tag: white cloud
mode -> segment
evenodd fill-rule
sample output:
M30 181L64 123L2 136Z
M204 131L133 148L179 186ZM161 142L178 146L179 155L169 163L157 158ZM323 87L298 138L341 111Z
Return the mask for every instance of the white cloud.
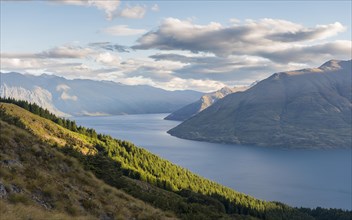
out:
M233 24L239 24L241 21L240 20L235 18L231 18L230 20L229 18L229 22Z
M56 91L66 91L70 89L70 87L68 85L64 84L60 84L56 86Z
M83 48L75 46L59 46L61 47L56 47L52 49L48 50L38 54L35 54L39 57L48 58L83 58L95 52L92 49L88 48Z
M151 8L151 10L156 12L160 10L159 5L158 4L154 4Z
M325 25L318 25L314 28L301 28L297 30L293 31L286 31L282 33L276 33L269 36L267 37L270 39L285 42L306 41L312 41L320 39L324 39L329 37L334 36L341 32L345 31L347 29L341 23L337 22L334 22L336 23Z
M146 12L146 7L140 6L141 5L132 6L128 6L128 4L125 8L121 9L119 7L121 3L121 0L56 0L54 1L48 1L48 2L56 4L62 4L80 6L89 7L93 7L97 8L97 9L105 12L106 18L107 20L111 20L117 17L124 17L128 18L137 19L143 18ZM154 10L154 6L150 9Z
M166 81L159 81L148 77L140 76L134 76L132 77L125 77L121 78L117 77L112 79L121 83L128 85L147 85L173 91L176 90L194 90L206 92L210 92L221 89L222 88L227 85L221 82L212 80L189 79L184 79L177 77L171 78L170 80Z
M3 53L1 54L2 58L15 58L28 59L32 58L45 59L52 58L56 59L73 58L83 58L95 53L96 52L92 49L87 47L83 48L78 46L70 45L63 45L65 46L60 46L47 50L43 51L39 53Z
M128 6L118 13L119 16L128 18L137 19L143 18L146 12L146 8L142 6L138 5L134 6Z
M110 66L118 66L121 60L122 59L118 56L109 52L104 52L106 53L102 53L98 54L95 60L96 62Z
M53 48L37 53L1 53L1 70L39 73L40 71L50 73L68 78L87 78L97 80L110 80L132 85L149 85L170 90L187 89L194 89L202 91L213 91L224 86L248 85L254 81L262 79L275 72L293 70L303 68L319 66L326 61L332 59L351 59L352 41L348 40L330 40L326 39L347 29L338 22L310 27L284 20L271 19L249 20L242 21L231 19L227 26L213 21L208 24L196 24L193 19L185 21L173 18L168 18L163 21L159 27L148 32L143 29L133 29L126 25L117 25L101 30L106 33L117 36L127 36L146 33L138 39L138 44L131 48L117 44L119 42L96 42L85 45L69 44ZM159 50L157 54L147 57L142 57L132 49ZM75 96L68 94L69 89L62 88L61 98L65 100L76 100ZM141 17L128 6L133 17ZM71 4L82 4L87 1L79 1ZM121 16L118 11L114 11L114 16Z
M146 30L142 29L134 29L130 28L126 25L118 25L110 27L103 29L103 33L104 32L111 35L118 36L123 36L138 35L146 32Z
M69 95L66 91L63 91L60 97L62 100L68 100L77 101L78 97L77 99L77 96L73 96Z
M162 60L156 62L152 59L148 58L132 58L122 61L119 67L121 72L123 72L126 76L130 77L135 76L141 76L148 77L162 81L166 81L170 79L175 70L179 69L187 65L178 61Z
M78 97L73 95L73 96L68 94L68 90L70 90L70 87L68 85L64 84L59 84L58 86L57 84L56 90L58 91L62 91L62 94L60 96L61 99L66 101L67 100L77 101Z
M56 0L55 3L60 3L64 4L82 6L91 7L95 7L100 10L102 10L105 12L106 16L107 19L110 20L113 18L115 12L118 8L120 4L120 0Z
M26 68L30 69L35 68L39 68L41 67L41 63L38 60L34 59L28 59L14 58L10 58L2 57L0 61L1 63L1 67L5 69L15 69L13 70L20 69L26 69Z
M205 79L206 80L194 79L184 79L176 77L165 83L164 83L163 87L168 89L169 90L183 90L192 89L200 91L209 92L215 91L220 89L227 85L223 83L218 81Z
M344 31L346 28L341 24L337 22L325 25L318 25L313 28L308 28L298 24L289 21L273 19L247 20L243 23L236 22L229 26L224 26L218 23L212 22L206 25L198 25L188 20L181 20L174 18L167 18L162 23L157 30L148 32L138 39L138 44L132 47L136 49L182 50L190 51L195 53L204 52L210 52L222 57L233 55L240 55L261 56L265 58L270 58L265 54L274 54L279 51L287 51L287 55L295 47L299 46L303 48L310 46L318 40L325 39ZM350 49L350 45L346 44L345 47ZM347 55L346 51L342 51L343 55ZM315 57L320 56L317 53Z
M156 86L156 84L151 78L147 78L142 76L134 76L132 77L125 77L117 79L118 82L128 85L145 85ZM115 79L116 81L116 78Z

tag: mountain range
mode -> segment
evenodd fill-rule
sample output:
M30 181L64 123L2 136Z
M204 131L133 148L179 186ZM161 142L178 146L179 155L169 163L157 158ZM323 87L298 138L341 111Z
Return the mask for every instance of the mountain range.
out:
M195 140L236 144L285 147L290 148L347 148L351 147L351 111L352 107L351 96L351 60L347 61L332 60L327 62L318 68L314 68L276 73L245 91L233 93L218 101L206 109L167 132L173 135L182 138Z
M137 85L133 86L109 81L96 81L84 79L78 79L70 80L53 75L43 74L39 76L28 75L13 72L9 73L1 73L0 97L7 97L34 102L56 114L62 116L74 115L72 116L87 115L93 116L102 115L133 114L158 113L167 113L172 112L182 107L199 99L203 94L199 92L190 90L182 91L169 91L149 86L141 85Z
M247 87L237 87L231 88L227 87L223 87L223 88L217 91L203 95L199 100L183 107L172 113L166 117L165 116L165 120L170 120L183 121L197 114L210 106L220 99L231 93L239 91L243 91L247 89Z

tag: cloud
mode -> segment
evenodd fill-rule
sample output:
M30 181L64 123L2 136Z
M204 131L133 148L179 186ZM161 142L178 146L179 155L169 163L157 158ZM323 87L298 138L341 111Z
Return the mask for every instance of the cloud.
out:
M85 48L73 46L63 46L59 47L56 47L52 49L45 51L41 53L36 54L37 57L48 58L83 58L94 52L93 50L89 48Z
M284 64L292 62L305 63L309 62L317 63L328 60L333 59L347 59L345 58L351 59L352 41L338 40L340 41L336 41L327 43L311 45L295 45L288 49L278 50L274 52L266 52L264 51L259 53L261 56L266 57L272 61Z
M130 28L126 25L118 25L114 26L103 29L103 32L111 35L118 36L123 36L138 35L146 32L146 30L142 29L134 29Z
M121 61L121 58L118 56L109 52L104 52L106 53L102 53L98 54L95 60L98 64L99 63L110 66L118 66Z
M89 7L93 7L97 9L105 12L106 18L107 20L111 20L117 17L123 17L137 19L143 18L146 12L146 7L140 6L141 5L131 6L126 6L125 8L121 9L119 8L121 3L121 0L54 0L50 1L47 1L47 3L52 4L60 4L78 6ZM27 1L25 0L6 0L9 1ZM26 0L29 1L33 1L31 0ZM151 9L153 10L154 6Z
M158 79L160 81L166 81L170 79L175 70L179 69L185 66L186 64L177 61L163 60L155 62L153 59L147 58L131 58L124 61L123 61L119 67L123 73L127 76L131 77L132 76L143 76L150 77L154 79Z
M258 73L274 71L277 66L267 59L261 57L244 55L240 56L232 55L228 57L219 57L209 54L190 55L168 54L156 54L156 55L149 56L157 61L167 60L187 64L180 68L176 69L173 73L173 75L183 78L202 79L208 79L222 81L246 80L248 84L257 79L251 78L258 75Z
M334 22L336 23L325 25L318 25L314 28L300 28L302 29L295 31L297 32L288 32L272 34L273 35L267 37L270 39L276 41L288 42L307 41L312 40L323 39L336 35L340 32L346 31L346 27L345 27L341 24L338 22Z
M1 71L7 72L12 71L23 73L29 73L37 75L44 73L50 73L68 78L92 78L96 77L95 69L92 68L78 60L54 59L30 58L2 58L0 61Z
M244 86L265 78L275 72L286 71L319 66L326 61L332 59L351 59L352 41L348 40L329 40L328 38L340 33L346 29L343 25L337 22L330 24L317 25L313 27L307 27L289 21L274 19L247 20L243 21L231 19L228 26L214 22L203 25L195 24L193 20L185 21L173 18L167 18L155 29L148 32L143 29L133 29L125 25L119 25L104 29L106 33L121 36L144 34L140 37L135 45L131 47L120 45L116 42L93 42L86 45L70 44L59 46L37 53L1 53L1 70L38 73L43 72L50 73L68 78L87 78L95 80L110 80L131 85L149 85L170 90L183 89L194 89L202 91L213 91L224 86ZM153 50L147 53L150 57L141 57L139 53L135 53L135 49L144 50ZM72 100L75 98L68 94L67 90L61 90L65 92L63 99ZM155 49L160 51L151 56ZM130 54L119 54L129 52Z
M105 12L106 16L107 19L110 20L114 17L114 14L115 12L118 8L120 4L120 0L56 0L55 3L58 3L70 5L84 6L89 7L94 7Z
M109 116L110 114L102 112L94 112L82 111L82 113L81 111L82 115L87 116Z
M169 90L186 90L191 88L200 91L208 92L212 92L220 89L228 85L218 81L211 80L189 79L184 79L176 77L172 79L163 86Z
M146 7L140 6L141 5L138 5L134 6L128 6L118 13L118 15L122 17L135 19L139 19L143 18L146 12Z
M159 5L158 4L154 4L151 8L152 11L156 12L160 10L159 7Z
M131 48L145 50L149 49L170 50L179 50L190 51L194 53L209 52L221 57L226 57L232 55L239 55L259 56L270 59L271 56L264 56L278 52L294 50L298 45L302 48L308 48L313 42L330 37L339 33L346 29L343 25L337 22L326 25L318 25L313 28L307 28L301 25L289 21L273 19L247 20L242 23L236 22L229 26L224 26L219 23L212 22L206 25L198 25L188 20L181 20L173 18L166 18L156 30L150 31L138 39L138 44ZM344 42L346 48L350 48L349 42ZM344 54L334 54L337 55L346 55L346 51L340 50ZM283 57L280 63L287 58ZM321 54L316 54L315 57L319 56Z
M77 101L78 97L73 95L74 96L72 96L68 94L68 90L70 90L70 87L68 85L64 84L59 84L58 86L57 84L56 90L60 92L61 90L62 92L62 94L60 96L61 99L66 101L67 100Z
M93 42L95 43L91 43L87 44L91 47L96 48L102 48L102 49L110 51L123 52L129 53L131 48L126 46L121 45L112 43L110 42Z
M57 84L56 91L66 91L70 89L70 87L68 85L64 84L59 84L58 86Z
M175 90L189 90L189 89L206 92L212 92L220 89L228 85L221 82L216 81L212 80L188 79L184 79L177 77L171 78L170 80L166 81L159 81L148 77L140 76L134 76L132 77L126 77L122 78L116 77L118 78L113 78L113 80L128 85L147 85L174 91Z
M85 48L77 46L69 45L65 45L63 46L55 47L51 49L38 53L2 53L1 56L5 58L23 58L21 59L30 58L46 59L51 58L57 59L68 58L83 58L95 52L93 50L89 48Z

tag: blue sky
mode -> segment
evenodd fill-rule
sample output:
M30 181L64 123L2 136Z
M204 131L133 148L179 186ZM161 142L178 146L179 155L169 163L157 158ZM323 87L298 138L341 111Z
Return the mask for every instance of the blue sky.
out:
M351 1L173 1L117 1L59 0L57 1L1 1L1 71L14 71L38 74L45 72L71 78L83 78L111 80L128 84L146 84L167 89L194 89L204 91L210 91L226 86L241 86L266 77L274 72L318 66L330 59L351 59Z

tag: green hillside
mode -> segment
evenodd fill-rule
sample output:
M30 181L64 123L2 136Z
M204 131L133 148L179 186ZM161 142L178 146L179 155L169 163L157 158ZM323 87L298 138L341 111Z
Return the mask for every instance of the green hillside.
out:
M102 181L96 178L91 172L84 170L82 165L75 159L65 155L49 145L42 142L37 138L25 130L9 124L1 120L0 167L0 207L1 219L95 219L111 219L110 216L119 219L128 219L132 218L145 219L158 219L171 218L173 214L163 212L154 208L142 201L134 198L122 191L110 186Z
M39 115L34 115L28 111L13 104L0 103L2 127L11 127L14 131L27 134L26 139L20 135L11 136L8 132L1 135L2 142L1 152L8 158L18 158L20 155L9 155L5 154L7 148L13 148L10 143L19 141L25 146L42 146L37 153L33 152L31 158L41 158L41 152L48 149L62 155L62 161L69 160L73 163L83 167L88 176L90 171L96 176L91 178L102 179L105 183L102 182L91 184L97 188L104 188L106 183L158 208L168 212L167 214L151 209L147 213L159 212L152 217L158 218L172 217L172 213L183 219L245 219L249 218L268 219L315 219L309 213L311 209L303 209L299 210L277 202L266 202L238 192L196 175L185 169L171 163L143 149L139 148L128 142L114 139L106 135L96 134L95 130L78 127L71 121L59 119L44 110L27 103L24 107ZM339 219L349 219L352 213L339 210L331 210L327 212L334 214L336 212L342 213ZM48 204L61 214L67 208L56 208L53 200L47 200ZM9 175L8 179L15 178L21 180L25 178L23 172L16 175ZM96 197L106 198L107 192L95 190ZM1 100L8 102L12 102L18 105L23 106L23 102L11 100ZM41 160L32 160L38 164L33 164L29 167L42 166ZM51 172L49 166L42 174ZM33 183L33 186L41 186L44 184ZM101 210L104 205L95 205ZM1 172L6 172L2 165ZM73 175L68 170L66 175ZM5 182L6 175L1 175L4 180ZM47 157L42 163L47 163ZM7 198L6 204L11 204ZM91 212L95 213L89 209L85 212ZM70 192L66 194L71 198ZM76 182L77 186L82 183ZM119 215L113 214L114 218ZM61 167L59 161L57 166ZM28 157L22 160L27 161ZM65 213L70 216L70 212Z

